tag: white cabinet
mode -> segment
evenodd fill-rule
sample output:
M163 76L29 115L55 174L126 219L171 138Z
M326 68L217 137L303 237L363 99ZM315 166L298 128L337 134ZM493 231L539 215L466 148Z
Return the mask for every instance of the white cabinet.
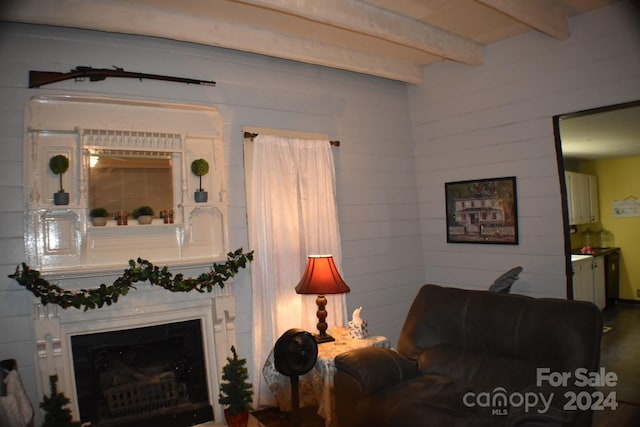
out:
M585 257L585 258L578 260L572 262L573 276L573 299L576 300L593 302L593 274L591 264L591 257Z
M573 172L565 172L566 188L567 192L569 219L569 223L572 225L589 223L588 219L589 215L588 204L584 202L587 201L589 192L588 189L588 180L585 175Z
M594 257L588 256L584 256L572 262L573 276L573 299L592 302L602 310L606 305L605 282L605 265L603 256Z
M596 176L574 172L566 171L565 177L567 196L568 201L569 221L570 225L575 225L593 223L599 221L597 186L597 181Z
M599 208L598 199L597 180L596 176L592 175L587 175L589 192L588 193L588 197L589 205L588 207L590 216L589 218L591 223L599 222Z

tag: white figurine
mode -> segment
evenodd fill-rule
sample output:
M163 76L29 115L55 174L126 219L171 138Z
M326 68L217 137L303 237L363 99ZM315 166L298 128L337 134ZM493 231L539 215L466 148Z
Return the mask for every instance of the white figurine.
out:
M356 308L353 313L352 316L352 320L354 324L360 324L362 323L362 319L360 315L360 314L362 310L362 306L361 306L357 308Z
M352 315L352 320L348 322L349 328L349 335L351 339L363 339L367 338L368 334L367 329L367 323L361 317L362 307L357 307L354 311Z

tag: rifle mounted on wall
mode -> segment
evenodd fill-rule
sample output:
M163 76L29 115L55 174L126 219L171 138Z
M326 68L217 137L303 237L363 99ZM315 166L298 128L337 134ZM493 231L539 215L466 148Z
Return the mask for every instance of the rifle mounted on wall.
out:
M196 79L150 74L125 71L121 68L115 67L111 69L94 68L86 66L78 66L67 73L59 72L37 71L31 70L29 73L29 88L36 88L45 85L72 79L76 81L81 81L88 78L91 81L102 81L109 77L132 78L158 80L182 83L215 86L217 82Z

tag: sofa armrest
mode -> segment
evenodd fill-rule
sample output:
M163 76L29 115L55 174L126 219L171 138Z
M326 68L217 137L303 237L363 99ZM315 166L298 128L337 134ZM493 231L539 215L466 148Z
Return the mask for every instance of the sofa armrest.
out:
M417 363L401 355L395 351L390 349L374 347L351 350L335 357L335 364L337 373L342 373L352 377L360 386L364 395L369 395L380 389L386 388L405 379L414 377L418 374Z
M352 350L336 356L335 360L336 372L334 376L334 388L336 417L338 425L342 427L349 427L362 425L361 420L357 419L355 408L361 400L379 390L389 387L406 379L414 377L418 375L417 363L401 355L393 350L375 347Z

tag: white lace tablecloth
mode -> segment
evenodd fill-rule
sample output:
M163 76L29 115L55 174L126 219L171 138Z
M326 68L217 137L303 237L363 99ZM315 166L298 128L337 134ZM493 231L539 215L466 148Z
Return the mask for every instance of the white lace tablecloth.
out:
M344 327L338 327L327 330L337 341L318 344L318 359L314 367L306 374L299 377L300 407L311 406L318 406L318 414L324 418L326 427L331 426L334 419L335 408L333 390L333 378L335 371L334 359L339 354L354 349L368 347L379 347L390 348L391 346L387 338L380 336L374 336L363 339L349 339L348 329ZM287 412L292 411L290 379L277 371L275 367L273 351L271 351L263 367L262 372L264 378L275 399L280 410Z

